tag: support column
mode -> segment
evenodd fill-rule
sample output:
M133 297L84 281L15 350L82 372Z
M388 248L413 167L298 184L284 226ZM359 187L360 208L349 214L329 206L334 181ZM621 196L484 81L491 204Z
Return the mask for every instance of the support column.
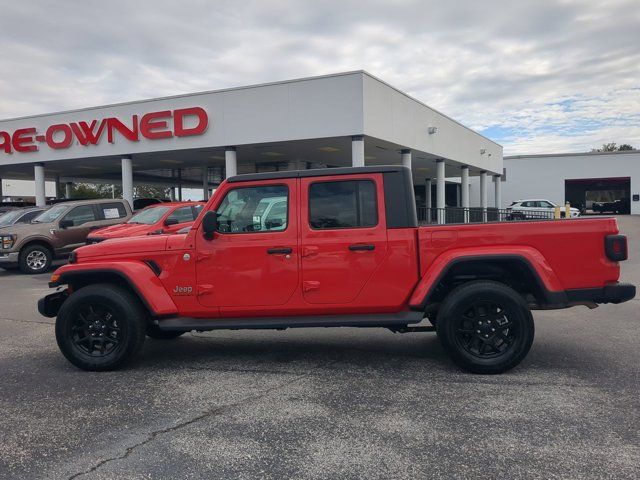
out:
M426 215L425 220L426 218L427 223L431 223L432 217L431 212L432 214L432 179L428 177L425 181L425 199Z
M468 224L469 220L469 167L464 165L461 169L461 207L463 208L463 212L464 222Z
M209 198L209 193L208 172L208 167L204 165L202 174L203 176L203 198L206 202Z
M39 163L34 165L35 196L36 206L42 207L46 206L45 183L45 175L43 163Z
M71 182L66 182L65 185L65 198L67 199L71 199L72 195L72 189L73 183Z
M122 198L128 201L131 208L133 211L133 178L132 161L131 157L124 157L121 159L122 167Z
M360 167L365 166L364 138L362 135L352 136L352 167Z
M482 210L482 221L485 222L487 221L487 173L486 171L480 171L480 202Z
M444 160L436 160L436 195L437 203L436 201L438 224L444 224L445 222L445 164Z
M495 207L496 209L500 209L502 204L501 195L501 175L497 174L499 175L494 175L494 179L495 185L494 184L495 192ZM499 214L497 218L500 218Z
M178 186L178 201L182 201L182 170L180 169L179 168L177 172Z
M56 199L58 199L60 194L60 175L56 173L54 182L55 184L55 195Z
M4 201L3 200L3 181L1 177L0 178L0 202Z
M228 146L225 150L225 162L226 178L228 178L237 175L237 156L236 147Z
M411 169L412 167L412 153L410 149L403 149L401 152L402 165Z

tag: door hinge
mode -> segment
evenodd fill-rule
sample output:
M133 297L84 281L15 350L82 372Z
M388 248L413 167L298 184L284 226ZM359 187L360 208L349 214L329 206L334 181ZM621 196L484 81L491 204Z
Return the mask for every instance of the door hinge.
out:
M318 255L319 247L315 246L306 246L301 249L301 256L304 257L309 257L314 255Z
M213 291L213 285L204 284L202 285L198 285L197 288L197 296L205 296L211 294Z
M196 262L199 262L207 259L211 257L213 254L212 252L202 251L203 252L198 252L196 258Z
M308 292L312 291L319 290L320 286L320 282L318 281L304 281L303 284L303 292Z

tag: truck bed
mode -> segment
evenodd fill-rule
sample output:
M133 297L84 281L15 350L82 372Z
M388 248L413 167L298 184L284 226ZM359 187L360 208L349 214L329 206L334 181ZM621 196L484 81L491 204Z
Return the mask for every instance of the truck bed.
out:
M485 254L508 255L524 255L528 258L532 257L540 263L531 262L543 277L548 280L548 289L556 291L585 288L602 287L619 278L619 263L608 260L604 254L604 236L618 233L617 221L613 218L581 218L568 220L542 221L522 221L445 225L432 225L418 227L419 250L420 256L419 262L421 277L432 271L438 271L437 265L459 255L477 256Z

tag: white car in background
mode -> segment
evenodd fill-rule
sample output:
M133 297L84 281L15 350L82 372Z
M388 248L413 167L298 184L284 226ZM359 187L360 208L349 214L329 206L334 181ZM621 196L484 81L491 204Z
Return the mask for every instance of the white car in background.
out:
M553 219L555 214L556 204L546 199L524 199L513 202L507 209L507 214L509 219L517 220L518 219L534 219L538 218L543 219L548 218ZM570 217L575 218L580 216L580 212L579 209L571 207L570 210ZM565 218L566 213L565 206L560 205L561 213L561 218Z

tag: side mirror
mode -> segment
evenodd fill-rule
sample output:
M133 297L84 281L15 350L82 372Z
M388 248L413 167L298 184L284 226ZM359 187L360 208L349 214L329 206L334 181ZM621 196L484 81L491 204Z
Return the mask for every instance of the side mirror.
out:
M213 211L207 211L203 218L202 224L203 232L205 239L210 240L214 239L214 234L217 230L218 224L218 216L217 212Z
M178 224L179 222L177 218L173 218L169 217L171 218L167 218L164 223L165 226L170 226Z
M64 229L74 226L74 222L71 220L61 220L59 223L59 228Z

